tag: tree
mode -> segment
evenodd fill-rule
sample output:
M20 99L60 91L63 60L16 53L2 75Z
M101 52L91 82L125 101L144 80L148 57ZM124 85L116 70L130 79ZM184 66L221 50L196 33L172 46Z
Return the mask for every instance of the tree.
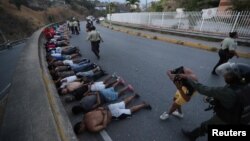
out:
M126 5L130 7L130 11L133 12L139 9L139 4L140 0L126 0Z
M232 10L241 11L249 11L250 9L250 1L248 0L231 0L232 4Z
M157 2L152 2L151 5L150 10L153 12L162 12L163 11L163 7L161 1Z
M219 5L220 0L184 0L186 1L182 1L182 4L185 9L189 11L198 11L196 10L200 11L200 10L209 8L218 7Z

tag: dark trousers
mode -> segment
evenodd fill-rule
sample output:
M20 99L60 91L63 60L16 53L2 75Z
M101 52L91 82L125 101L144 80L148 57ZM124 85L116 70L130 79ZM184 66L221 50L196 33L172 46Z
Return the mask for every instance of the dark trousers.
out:
M74 26L69 27L71 28L72 35L73 34L75 34L75 31Z
M78 35L79 34L78 27L76 26L74 26L75 35L76 33Z
M100 41L91 41L91 45L92 51L96 56L98 59L100 58L99 53L100 52L99 49L99 45Z
M220 59L219 60L218 62L213 69L213 71L211 72L215 73L216 68L222 64L228 62L229 59L231 58L228 51L222 50L220 49L218 54L219 54Z
M190 132L190 133L192 137L192 138L196 139L201 136L204 136L208 131L208 125L222 125L227 124L227 123L223 121L216 115L213 116L213 117L208 120L201 123L200 127L196 128Z

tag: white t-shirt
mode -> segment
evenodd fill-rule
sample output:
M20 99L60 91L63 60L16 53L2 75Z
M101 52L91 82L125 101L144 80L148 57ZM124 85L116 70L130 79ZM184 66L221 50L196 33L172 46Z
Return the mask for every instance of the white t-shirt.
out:
M230 38L225 38L222 43L222 49L236 50L237 46L237 43L234 39Z
M61 80L62 84L61 84L60 88L64 88L68 85L67 84L76 80L77 80L77 76L75 75L71 76L65 78Z
M64 60L63 63L65 65L70 65L74 64L73 61L74 60Z
M99 91L103 89L105 89L105 85L104 85L103 81L99 82L95 82L95 83L91 85L91 91Z

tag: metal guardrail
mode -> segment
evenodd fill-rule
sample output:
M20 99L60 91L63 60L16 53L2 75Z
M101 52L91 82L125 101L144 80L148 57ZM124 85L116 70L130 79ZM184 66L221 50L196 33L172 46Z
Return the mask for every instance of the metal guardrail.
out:
M250 11L241 11L243 12L229 11L226 12L222 11L217 11L216 14L208 18L204 18L202 15L202 12L185 12L181 13L173 12L155 12L133 13L115 13L111 15L107 14L107 19L113 21L111 22L116 22L132 24L138 25L146 27L156 28L164 30L171 30L182 31L193 33L203 33L212 35L227 36L229 32L233 31L237 31L241 39L250 40Z
M21 39L9 42L8 41L1 44L0 45L0 50L8 49L13 48L11 47L24 42L29 38L23 38L25 39Z

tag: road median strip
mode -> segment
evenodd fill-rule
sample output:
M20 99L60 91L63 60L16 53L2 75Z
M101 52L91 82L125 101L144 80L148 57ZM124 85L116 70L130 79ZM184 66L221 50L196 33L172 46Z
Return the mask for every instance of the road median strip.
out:
M218 50L218 48L209 46L199 43L184 41L174 39L160 36L151 35L146 33L136 32L129 29L126 29L126 30L121 27L113 27L110 29L117 31L124 32L131 35L139 36L150 39L162 41L170 43L182 45L195 48L209 51L213 52L217 52ZM242 52L237 51L239 57L246 58L250 58L250 53ZM101 25L109 29L109 26L104 23L104 24Z

